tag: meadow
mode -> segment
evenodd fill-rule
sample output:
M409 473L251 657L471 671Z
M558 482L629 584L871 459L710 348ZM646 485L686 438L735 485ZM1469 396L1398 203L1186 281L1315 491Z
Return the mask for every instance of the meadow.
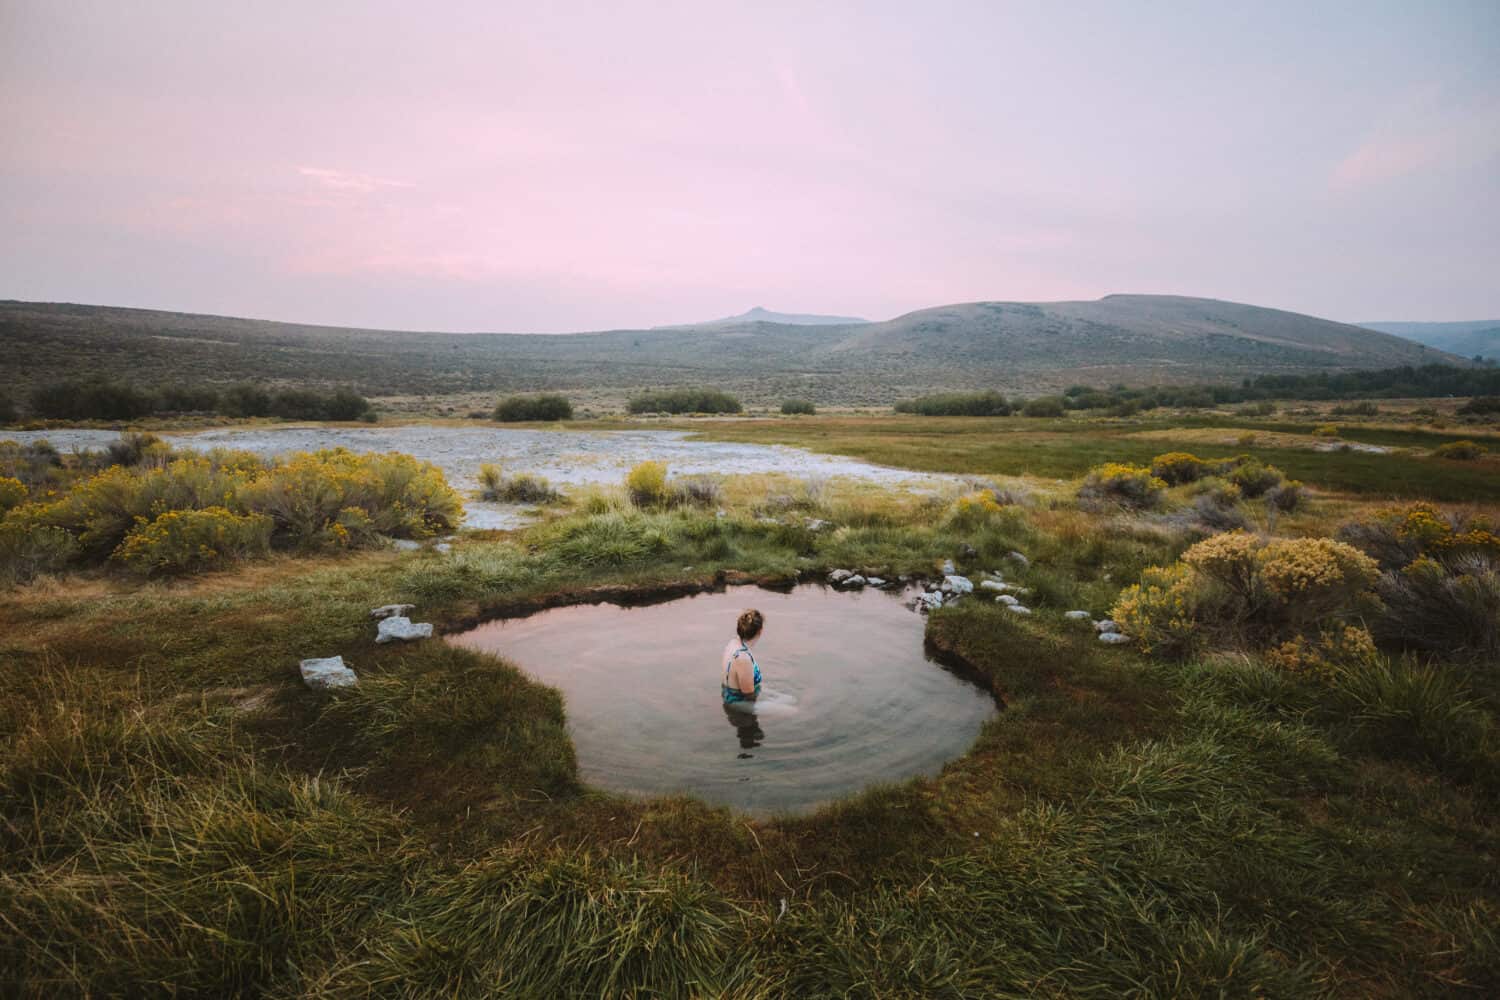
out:
M460 534L448 550L393 551L384 536L432 539L452 522L451 498L418 466L327 455L269 465L221 456L206 470L142 446L96 466L31 476L4 505L81 539L146 531L176 476L217 474L211 499L233 518L267 517L265 543L205 565L88 558L80 548L0 600L0 844L0 985L10 995L523 996L1481 996L1500 991L1500 752L1493 608L1500 592L1500 469L1492 430L1371 417L1318 436L1327 413L1266 419L1225 413L1052 419L827 416L680 422L712 438L787 444L968 478L935 495L759 475L680 482L668 470L640 469L627 484L538 498L539 522L520 531ZM571 601L668 595L733 583L818 580L837 567L929 576L948 558L973 575L1018 550L1029 563L1006 574L1030 589L1031 616L976 598L928 616L928 643L988 679L1006 708L940 776L873 788L807 817L755 820L684 797L638 802L580 783L560 697L507 663L440 643L376 646L369 608L408 601L443 634L499 614ZM1242 453L1304 484L1285 510L1234 481ZM319 694L302 686L297 660L337 652L361 675L357 688ZM1071 608L1128 620L1140 642L1106 647ZM1435 448L1463 438L1492 445L1477 461L1436 458ZM1395 448L1386 454L1337 450L1337 442ZM112 514L140 501L145 527Z

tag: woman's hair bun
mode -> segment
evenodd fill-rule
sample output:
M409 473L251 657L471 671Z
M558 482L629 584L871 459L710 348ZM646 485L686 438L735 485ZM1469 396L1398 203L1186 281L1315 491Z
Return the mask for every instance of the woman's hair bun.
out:
M764 616L759 610L749 609L740 614L737 621L737 633L742 640L754 639L762 630L764 623Z

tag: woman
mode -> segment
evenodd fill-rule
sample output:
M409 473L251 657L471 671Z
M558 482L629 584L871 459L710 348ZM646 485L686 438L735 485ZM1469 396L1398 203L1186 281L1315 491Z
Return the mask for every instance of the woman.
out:
M724 671L722 685L722 698L725 705L752 703L761 691L762 678L760 669L749 649L762 633L765 618L759 610L751 609L740 614L736 626L737 637L726 645L723 656Z

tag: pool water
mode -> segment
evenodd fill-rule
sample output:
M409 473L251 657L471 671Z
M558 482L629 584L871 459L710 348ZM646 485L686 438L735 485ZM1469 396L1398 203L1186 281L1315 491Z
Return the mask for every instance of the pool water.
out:
M993 695L928 658L923 649L923 619L902 604L902 595L875 591L844 593L803 585L786 593L745 586L632 609L608 604L561 607L479 626L448 641L505 658L535 678L562 691L583 780L596 786L631 795L686 794L754 813L801 813L876 783L938 773L943 763L965 752L997 708ZM765 630L752 649L763 671L763 691L750 712L721 703L722 654L740 612L751 606L765 613Z

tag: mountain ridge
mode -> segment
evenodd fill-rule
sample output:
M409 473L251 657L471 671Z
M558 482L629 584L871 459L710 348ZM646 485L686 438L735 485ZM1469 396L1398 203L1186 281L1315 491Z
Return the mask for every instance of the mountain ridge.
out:
M872 323L811 326L754 321L652 329L628 329L548 335L371 330L98 306L0 301L0 347L8 361L5 387L13 393L39 383L90 376L122 377L145 383L254 381L349 384L372 396L539 390L596 390L611 398L641 388L707 384L742 393L748 399L801 394L826 402L863 405L928 391L984 387L1033 395L1075 384L1222 381L1262 374L1296 374L1431 363L1467 364L1467 360L1383 332L1276 309L1204 298L1123 294L1102 299L1043 303L989 301L943 305Z

